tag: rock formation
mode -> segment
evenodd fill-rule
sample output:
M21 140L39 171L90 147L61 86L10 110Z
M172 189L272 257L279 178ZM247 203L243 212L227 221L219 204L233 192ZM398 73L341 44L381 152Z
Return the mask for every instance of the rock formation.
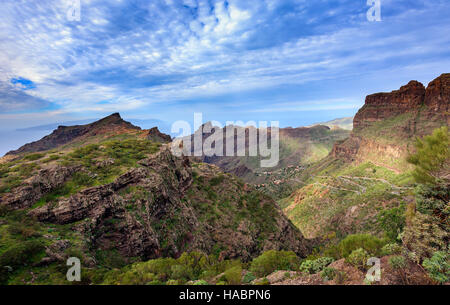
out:
M352 134L349 139L335 144L330 156L348 161L365 160L375 161L378 157L382 161L388 159L393 162L407 154L416 136L423 136L431 133L434 129L444 125L450 125L450 74L443 74L430 83L426 89L420 82L412 81L398 90L387 93L378 93L367 96L365 104L354 117L354 126Z
M144 137L160 142L168 142L171 140L170 136L160 133L156 127L149 130L144 130L122 119L119 113L115 113L93 123L84 125L66 126L60 126L50 134L39 140L25 145L16 150L10 151L5 155L17 155L23 153L37 152L44 151L60 147L60 146L92 137L104 135L131 134L140 134Z

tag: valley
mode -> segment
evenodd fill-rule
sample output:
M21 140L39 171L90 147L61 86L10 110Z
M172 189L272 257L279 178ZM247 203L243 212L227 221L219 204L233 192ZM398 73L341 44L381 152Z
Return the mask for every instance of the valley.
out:
M83 284L219 284L429 284L448 283L450 170L449 146L450 74L442 74L426 87L415 80L393 92L368 95L365 104L354 117L352 131L338 127L339 123L348 124L348 118L325 125L280 129L280 162L275 168L260 168L260 157L236 156L175 156L170 149L172 138L155 128L144 130L125 121L116 113L88 125L60 126L50 135L5 154L0 163L0 283L5 284L67 284L65 261L70 257L80 258L83 268ZM364 276L368 269L366 262L369 257L379 257L384 274L381 280L368 283ZM245 149L249 150L249 127L235 126L246 136ZM199 132L204 142L211 133Z

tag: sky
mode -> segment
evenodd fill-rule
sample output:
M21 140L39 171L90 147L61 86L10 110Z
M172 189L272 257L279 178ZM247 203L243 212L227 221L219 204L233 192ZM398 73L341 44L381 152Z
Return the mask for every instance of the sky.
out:
M279 121L281 127L291 126L295 127L352 115L363 105L365 96L375 92L396 90L413 78L426 84L441 74L450 71L450 0L380 0L381 21L368 21L367 12L371 7L366 0L185 0L80 0L58 0L1 0L0 5L0 144L0 154L23 142L46 134L28 132L26 139L10 131L40 125L100 118L119 111L124 119L153 120L168 126L176 120L192 121L194 112L202 113L205 121Z

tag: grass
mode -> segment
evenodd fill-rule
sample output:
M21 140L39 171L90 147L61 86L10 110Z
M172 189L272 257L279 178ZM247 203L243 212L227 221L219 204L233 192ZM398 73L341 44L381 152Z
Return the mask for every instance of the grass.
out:
M356 165L340 166L334 162L330 162L315 177L311 179L307 185L297 191L295 195L281 200L280 204L291 221L308 237L322 236L334 232L343 236L352 233L365 232L382 235L384 230L377 221L377 215L385 209L398 207L403 204L403 197L413 192L409 189L392 188L390 184L401 187L412 186L412 178L410 173L397 174L390 170L368 162ZM365 177L373 180L355 179L359 177Z

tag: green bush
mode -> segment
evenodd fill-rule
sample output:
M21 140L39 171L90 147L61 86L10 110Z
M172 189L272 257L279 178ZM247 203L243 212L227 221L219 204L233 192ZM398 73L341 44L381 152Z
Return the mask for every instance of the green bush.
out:
M402 207L398 207L387 210L381 211L378 215L378 222L385 233L387 238L394 241L398 241L398 235L402 232L405 225L405 209L402 205Z
M336 269L329 267L325 267L320 273L321 278L325 280L325 281L329 281L334 279L335 278L338 271Z
M171 268L171 278L173 279L184 280L188 280L193 279L193 272L191 267L186 265L180 265L176 264L178 265L173 265Z
M251 272L259 277L265 276L277 270L295 270L298 268L299 260L295 253L291 251L283 251L269 250L253 260L250 267Z
M210 181L210 185L212 186L216 186L223 182L224 178L225 178L224 175L220 175L220 176L213 177Z
M370 257L366 250L359 248L359 249L352 251L352 253L346 258L346 262L347 262L358 268L362 270L365 270L367 261Z
M441 183L441 181L446 179L448 184L448 173L445 169L448 164L448 160L450 157L450 151L449 147L450 139L448 127L444 126L434 130L432 134L424 137L423 139L417 139L415 144L416 152L408 157L408 162L415 165L416 167L413 172L413 176L418 183L429 184L435 185Z
M250 283L256 279L256 275L255 277L252 272L247 272L244 276L242 281L246 284Z
M389 243L391 244L386 244L386 245L382 247L381 251L381 255L390 255L397 254L401 253L402 249L403 248L399 245L395 243Z
M321 257L315 260L307 260L303 261L301 265L299 270L302 272L311 274L315 274L319 272L334 261L334 259L330 257Z
M346 258L355 250L361 248L365 250L369 255L378 256L380 253L382 248L386 242L373 236L369 234L356 234L352 235L349 235L339 243L338 248L339 246L339 252L341 257Z
M200 280L196 281L193 285L209 285L208 282L207 282L204 280Z
M448 252L440 251L436 251L431 258L425 259L422 265L428 272L430 277L434 280L440 283L445 283L450 281L450 256Z
M263 278L263 279L255 283L255 285L270 285L270 283L268 279L267 278Z
M22 267L32 263L34 258L44 250L44 245L40 241L34 240L26 241L22 243L17 243L10 247L4 252L0 256L0 284L5 283L8 279L10 271L14 271L14 269Z
M392 269L397 270L399 270L405 268L407 264L406 261L405 257L401 256L393 256L389 258L388 262Z
M242 267L239 265L226 270L224 275L226 279L228 284L233 285L237 285L241 284L242 276Z
M25 265L29 263L35 255L39 253L44 250L44 246L41 241L36 240L24 241L26 242L16 244L6 250L0 257L0 266L7 266L16 267Z
M24 160L33 161L40 159L46 155L43 153L34 153L32 154L26 155L24 158Z

